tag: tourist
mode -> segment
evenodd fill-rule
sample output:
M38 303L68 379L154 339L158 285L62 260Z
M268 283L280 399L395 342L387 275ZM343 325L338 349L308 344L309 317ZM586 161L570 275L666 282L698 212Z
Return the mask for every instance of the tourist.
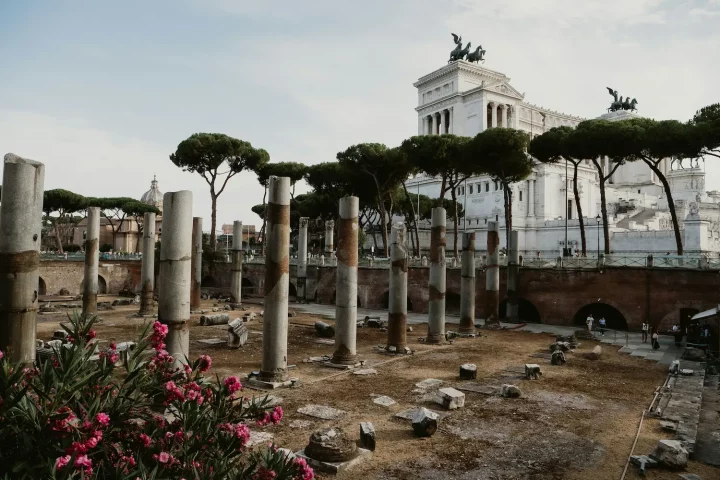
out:
M659 341L659 336L657 332L657 330L654 330L652 334L652 348L656 350L660 348Z
M599 329L602 335L604 336L604 334L606 326L606 321L604 317L605 316L601 316L598 322L599 324Z
M586 324L589 332L592 332L592 327L594 319L592 314L589 314L586 320Z
M674 324L672 328L673 333L675 341L675 346L679 348L681 347L683 334L681 330L677 324Z
M642 324L642 341L643 343L647 343L648 333L649 328L649 324L644 322Z

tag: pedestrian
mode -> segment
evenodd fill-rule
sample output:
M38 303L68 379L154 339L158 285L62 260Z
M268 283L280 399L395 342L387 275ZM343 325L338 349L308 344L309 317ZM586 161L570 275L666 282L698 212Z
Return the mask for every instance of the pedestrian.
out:
M647 343L648 336L649 324L645 322L643 322L642 325L642 341L643 343Z
M599 329L601 333L602 336L604 336L605 329L606 327L606 321L604 317L605 316L601 316L598 322L599 324Z
M592 331L592 327L594 319L592 314L589 314L586 320L586 324L589 332L591 333Z
M660 348L659 341L659 336L657 332L657 330L654 330L652 334L652 348L656 350Z
M680 348L682 344L682 340L683 334L678 324L674 324L672 328L673 333L675 341L675 347Z

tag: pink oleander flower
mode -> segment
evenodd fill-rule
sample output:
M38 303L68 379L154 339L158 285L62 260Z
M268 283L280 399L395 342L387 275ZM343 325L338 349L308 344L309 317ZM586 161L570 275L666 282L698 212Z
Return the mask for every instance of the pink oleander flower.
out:
M104 426L105 426L109 425L110 419L109 415L106 414L102 412L101 412L96 415L96 421L100 424Z
M199 359L200 361L198 365L198 368L201 373L205 373L206 372L210 369L212 365L212 361L210 356L206 355L202 355Z
M261 466L257 472L252 476L252 480L271 480L275 479L277 475L274 471L266 469L266 468Z
M309 466L303 458L297 457L294 460L295 467L301 470L299 476L295 477L299 480L312 480L315 478L313 469Z
M227 389L229 394L231 395L237 391L242 390L242 385L239 380L237 376L231 376L224 379L224 384Z
M116 350L117 348L117 347L116 343L112 342L109 344L109 348L112 350Z
M279 406L278 406L274 408L272 414L271 412L271 417L272 423L277 424L282 420L284 414L283 409Z
M78 468L83 467L92 467L92 460L87 457L87 455L81 455L75 458L74 466Z
M71 455L67 455L59 457L56 460L55 467L57 470L61 469L66 466L69 462L71 458Z
M96 337L96 333L94 330L90 330L87 334L86 336L86 340L88 341L93 339Z
M149 447L151 445L152 441L150 437L144 433L142 433L139 437L140 441L142 442L145 447Z
M0 350L0 361L3 357L4 359L4 354L2 350Z
M90 437L85 443L85 445L87 449L91 449L96 447L99 441L100 440L96 437Z

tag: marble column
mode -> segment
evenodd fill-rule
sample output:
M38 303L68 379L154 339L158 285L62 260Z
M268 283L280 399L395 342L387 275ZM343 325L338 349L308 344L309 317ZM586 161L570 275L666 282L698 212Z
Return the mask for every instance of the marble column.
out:
M502 107L503 114L502 115L503 118L502 125L505 129L509 127L509 123L508 119L509 109L508 105L503 104Z
M434 115L431 115L427 118L429 118L429 134L431 135L435 134L435 120Z
M189 352L189 330L190 308L192 240L193 232L192 201L192 192L188 191L166 192L163 199L162 238L160 256L160 277L158 309L158 320L168 326L168 333L166 337L166 349L175 359L175 364L178 366L185 362Z
M448 133L453 134L453 107L452 107L447 111L449 111L448 116Z
M444 134L445 133L444 129L445 125L445 119L444 110L438 113L439 119L439 129L438 133L440 134Z
M89 207L87 210L87 223L85 245L84 281L82 311L83 315L89 315L94 314L97 310L98 281L99 267L99 246L100 224L100 207Z
M308 252L307 245L308 227L309 217L301 217L299 220L298 256L297 269L297 301L301 302L306 300L307 268L307 262Z
M266 230L267 234L267 247L264 290L265 296L265 306L263 328L263 344L262 365L258 379L267 382L282 382L287 380L288 298L289 284L289 251L290 229L290 178L270 176L269 181Z
M499 226L498 222L489 220L487 230L487 249L486 280L486 297L485 314L486 324L499 323Z
M13 363L31 365L35 361L36 317L38 306L38 293L42 211L43 205L45 167L42 163L19 157L10 153L4 156L4 163L2 197L0 203L0 350L7 354Z
M446 241L446 210L441 207L432 208L431 217L431 235L430 256L428 322L428 328L427 343L435 344L445 341L445 303L446 281L446 261L445 257Z
M153 313L153 307L155 267L154 263L155 249L156 213L149 212L144 214L143 224L142 245L141 287L141 299L139 315L149 315Z
M325 223L325 239L324 252L328 259L333 257L335 248L334 243L334 220L327 220Z
M475 232L464 232L462 239L461 270L461 294L460 317L459 332L467 334L475 332Z
M510 231L507 276L507 299L506 316L509 320L514 322L518 320L519 307L518 303L519 267L518 231Z
M535 195L534 188L535 180L531 179L528 182L528 190L527 195L528 209L527 209L529 217L535 217Z
M202 217L194 217L192 228L192 252L191 287L190 310L199 310L201 306L201 290L202 268Z
M231 295L235 303L242 303L242 274L243 252L242 248L243 230L243 226L241 221L234 221L233 226L233 236L231 256Z
M336 278L335 351L330 363L349 365L355 365L357 358L356 343L357 321L357 287L358 265L358 232L359 198L352 196L341 198L339 204L338 237Z
M406 245L406 231L404 223L398 222L392 224L390 242L390 258L391 264L389 276L388 332L386 349L390 350L392 346L399 353L403 353L407 345L406 339L407 319L407 296L408 256Z
M498 104L494 102L493 102L489 105L491 105L491 128L495 128L498 126L497 121L497 114Z

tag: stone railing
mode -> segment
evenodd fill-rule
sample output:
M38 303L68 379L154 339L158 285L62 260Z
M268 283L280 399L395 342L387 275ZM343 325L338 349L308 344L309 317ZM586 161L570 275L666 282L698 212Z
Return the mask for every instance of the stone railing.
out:
M84 261L85 257L85 254L81 252L71 252L61 254L53 252L43 252L40 256L41 261ZM115 260L126 260L130 261L142 259L142 253L100 253L100 261Z

